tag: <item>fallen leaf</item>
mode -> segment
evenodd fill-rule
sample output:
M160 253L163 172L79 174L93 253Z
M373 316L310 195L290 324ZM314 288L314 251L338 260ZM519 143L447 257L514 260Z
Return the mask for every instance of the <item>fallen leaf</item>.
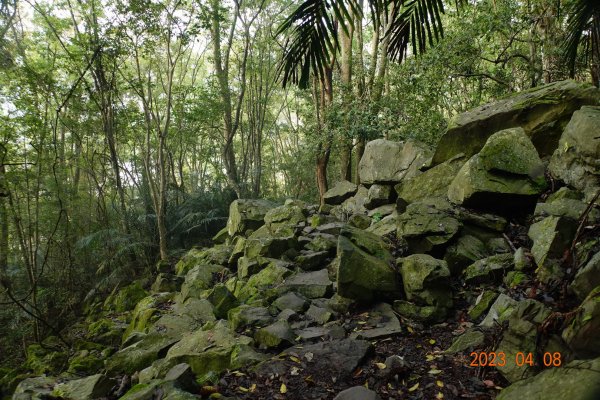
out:
M314 354L312 352L308 352L303 356L305 357L308 362L309 360L309 362L313 360Z
M491 380L483 380L484 385L490 388L495 387L495 383Z
M242 386L240 386L239 385L238 390L245 393L249 392L249 389Z
M290 375L295 376L299 375L299 370L296 366L292 367L290 371Z
M436 358L433 355L429 354L427 355L426 356L426 361L430 362L434 360Z
M436 384L438 387L444 387L444 383L442 381L438 380L437 379Z
M252 384L250 388L249 389L250 392L254 392L256 389L257 384L256 386L256 384Z
M407 329L410 333L414 333L414 329L410 326L408 326Z
M434 375L440 374L442 371L438 369L432 369L428 371L429 374Z
M433 345L434 344L437 342L433 339L430 339L429 342L429 344Z
M363 370L359 368L354 374L353 377L355 378L361 375L363 371Z
M386 369L386 367L387 367L385 363L375 363L376 366L381 370Z
M280 389L280 393L284 394L287 393L287 386L283 383L282 382Z
M297 363L301 363L301 361L298 357L292 356L290 356L290 360L291 360Z
M410 392L412 392L418 389L419 385L419 383L416 383L416 384L407 390Z
M233 374L237 377L241 377L247 375L239 371L234 371Z
M436 396L437 399L443 399L444 397L443 393L442 392L438 392Z

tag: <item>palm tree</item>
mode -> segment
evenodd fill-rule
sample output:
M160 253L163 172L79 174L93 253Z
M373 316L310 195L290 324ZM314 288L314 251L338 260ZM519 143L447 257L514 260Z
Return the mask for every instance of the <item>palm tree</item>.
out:
M326 131L323 121L323 112L331 103L333 98L332 77L337 55L340 50L338 35L341 29L346 36L353 27L355 21L361 21L363 16L362 0L304 0L292 14L286 18L278 30L278 34L285 33L287 37L279 70L283 85L293 84L306 89L314 78L313 96L319 100L316 104L316 112L322 137L317 153L316 172L321 202L327 187L327 168L333 137ZM443 35L441 16L444 12L444 0L366 0L372 21L376 29L383 28L382 49L392 61L402 62L411 47L413 54L423 53L428 46L438 41ZM455 0L457 7L465 0Z
M590 66L593 84L598 87L600 82L600 0L571 0L567 5L567 12L569 16L567 30L567 39L564 46L565 55L569 64L572 78L575 73L575 64L577 57L579 45L583 43L585 47L585 54Z

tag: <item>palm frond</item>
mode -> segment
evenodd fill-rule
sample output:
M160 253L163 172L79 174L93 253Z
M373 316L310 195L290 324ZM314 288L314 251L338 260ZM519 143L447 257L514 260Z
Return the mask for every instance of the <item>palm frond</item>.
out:
M303 88L308 87L311 69L320 79L324 79L325 69L330 63L333 54L339 50L337 34L338 27L347 32L349 26L352 26L354 20L353 15L361 16L362 12L358 0L306 0L288 17L283 22L278 29L277 35L287 32L283 59L279 66L278 73L285 87L291 83ZM379 10L379 3L384 0L371 0L372 10ZM345 22L340 24L339 20Z
M565 8L568 15L567 35L563 47L563 53L573 77L575 70L575 63L577 58L578 48L581 42L584 32L592 28L592 22L595 15L600 15L600 2L597 0L574 0ZM600 27L595 28L600 30ZM599 43L595 45L600 45Z
M406 56L409 46L412 48L413 54L422 54L428 46L432 46L443 37L443 26L441 16L444 12L444 5L442 0L402 0L393 2L390 14L391 22L388 31L384 34L389 36L388 56L394 61L401 62Z

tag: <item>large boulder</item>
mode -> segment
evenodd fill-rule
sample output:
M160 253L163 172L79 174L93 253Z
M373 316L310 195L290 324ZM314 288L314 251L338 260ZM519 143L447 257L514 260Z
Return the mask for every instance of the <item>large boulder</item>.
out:
M209 372L219 373L231 368L238 368L242 366L240 362L236 357L242 348L246 351L248 351L253 339L245 336L236 336L225 321L218 321L214 326L209 329L196 331L186 335L176 344L170 348L166 354L166 359L170 364L174 365L186 362L197 376L201 376Z
M446 197L450 185L460 169L467 160L467 156L459 155L435 166L416 176L404 180L395 186L398 198L409 204L421 200L433 197Z
M449 127L438 143L433 159L433 164L439 164L460 153L464 153L469 157L479 152L491 135L501 130L516 127L522 127L537 149L542 156L550 155L557 147L559 138L564 127L573 113L584 105L597 105L600 101L600 91L591 85L579 83L572 81L561 81L531 89L501 100L481 106L459 115L451 122Z
M539 194L545 189L544 166L534 146L521 128L515 128L498 132L488 138L480 153L475 155L461 168L448 189L448 198L454 203L474 208L502 211L526 208L534 205Z
M255 230L264 224L264 219L268 211L276 206L267 200L257 199L238 199L231 203L229 211L229 218L227 224L228 232L231 237L237 234L244 234L249 230Z
M351 182L344 180L342 180L335 185L324 194L324 200L326 204L337 205L341 204L345 200L351 197L356 193L358 189L357 185Z
M531 252L538 266L545 266L548 260L560 258L564 255L565 250L569 247L577 229L577 222L567 218L551 216L543 219L531 225L529 230L528 235L533 241Z
M571 291L575 293L579 299L584 300L595 287L600 286L600 252L598 252L584 265L581 266L576 275L570 287Z
M158 333L152 333L142 337L139 341L129 346L124 348L113 355L107 360L105 367L111 373L121 373L132 374L149 366L153 362L165 354L170 347L180 339Z
M111 380L104 375L100 374L90 376L62 383L56 386L53 391L53 395L62 398L74 400L84 400L104 398L108 397L114 384Z
M367 209L371 210L383 205L390 203L392 198L392 190L391 186L387 185L374 184L369 188L367 200L364 205Z
M445 261L436 259L426 254L415 254L398 260L399 265L401 262L401 271L405 294L407 299L421 305L436 306L447 308L452 307L452 292L448 282L450 276L450 272Z
M271 233L276 233L282 231L291 232L295 226L306 221L307 210L299 205L297 204L287 204L272 209L267 212L264 219L267 227Z
M424 165L431 155L430 150L423 144L413 140L408 140L404 142L396 142L383 139L377 139L367 143L362 157L359 164L359 174L361 183L368 185L376 183L381 183L394 184L418 174L420 168Z
M394 261L389 249L382 239L374 234L351 227L347 227L342 230L338 240L337 255L338 270L337 275L337 286L338 292L341 296L361 301L369 302L375 300L380 296L394 298L398 296L400 285L397 272L393 268Z
M590 292L590 293L580 306L577 314L571 324L563 331L562 336L565 341L578 357L587 358L600 356L600 285Z
M549 168L551 173L571 186L584 192L588 201L596 194L600 187L600 107L592 107L586 106L575 112L560 138L559 144L550 161Z
M593 360L576 360L569 363L558 368L548 368L537 375L533 377L516 382L501 391L496 400L562 400L566 399L593 400L600 398L600 357Z
M535 353L538 345L538 330L540 326L550 314L551 310L538 301L532 299L528 299L517 303L514 310L508 319L508 328L504 333L501 341L495 351L504 353L507 361L505 365L496 367L507 380L512 382L525 377L529 376L533 373L533 369L527 365L518 365L515 361L518 353L522 353L526 355ZM543 350L542 344L539 350Z
M461 224L456 217L452 205L446 200L442 198L432 198L413 203L407 207L405 212L398 217L397 236L407 241L406 242L411 253L428 253L432 252L437 253L442 251L457 234L461 226Z

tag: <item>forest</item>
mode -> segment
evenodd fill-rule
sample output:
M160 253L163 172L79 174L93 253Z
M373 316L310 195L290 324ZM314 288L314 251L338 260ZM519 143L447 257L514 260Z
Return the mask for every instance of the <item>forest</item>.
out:
M568 79L598 87L600 79L600 4L595 0L153 0L0 0L0 378L31 358L31 346L54 338L58 346L73 347L73 327L93 320L95 305L136 281L148 290L161 266L174 266L192 248L211 247L230 219L230 204L237 199L267 199L276 205L301 200L328 213L328 194L338 181L367 185L358 173L367 143L379 139L396 142L414 141L434 149L455 117L485 104Z

